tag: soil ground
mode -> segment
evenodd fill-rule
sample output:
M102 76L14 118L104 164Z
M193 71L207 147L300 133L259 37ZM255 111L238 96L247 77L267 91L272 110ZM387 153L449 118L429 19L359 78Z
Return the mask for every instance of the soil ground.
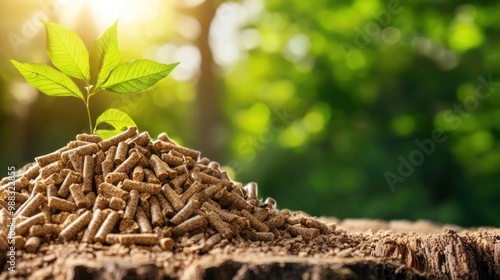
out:
M171 251L164 251L158 246L151 247L135 246L125 247L119 244L108 246L97 244L44 244L36 254L29 254L22 250L18 251L16 262L16 273L7 272L5 266L0 279L204 279L479 279L500 279L500 228L484 228L464 229L451 225L436 225L426 221L390 221L349 219L340 221L333 218L321 218L327 224L337 224L334 233L323 234L311 240L306 240L302 236L281 238L270 242L251 242L238 237L222 241L207 252L202 252L204 238L195 236L178 239Z

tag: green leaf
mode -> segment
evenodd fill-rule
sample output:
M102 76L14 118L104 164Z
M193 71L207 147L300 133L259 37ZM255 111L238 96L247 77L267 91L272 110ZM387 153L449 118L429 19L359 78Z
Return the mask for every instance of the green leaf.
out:
M83 42L75 32L55 23L43 22L46 26L47 38L47 53L54 66L69 76L85 80L90 83L89 54Z
M94 133L99 136L103 139L107 139L126 130L130 126L137 127L134 121L124 112L117 109L109 109L104 112L97 118ZM100 124L108 124L115 129L97 129Z
M104 83L109 76L111 72L120 62L120 55L117 36L117 28L118 20L113 25L104 32L94 43L91 49L90 62L91 84L94 84L97 88L103 83Z
M138 92L146 90L153 86L162 79L168 76L170 73L179 63L169 64L163 64L144 59L134 60L118 66L112 71L107 81L101 86L107 90L115 93L126 94Z
M77 85L65 74L47 65L41 64L21 63L11 59L11 62L31 85L43 93L50 96L72 96L84 100L84 97Z

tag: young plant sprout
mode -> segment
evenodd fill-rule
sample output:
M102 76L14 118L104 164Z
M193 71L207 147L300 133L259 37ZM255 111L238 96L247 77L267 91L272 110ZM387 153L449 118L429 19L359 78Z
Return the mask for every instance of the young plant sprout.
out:
M93 44L89 54L83 42L75 32L55 23L43 22L46 28L47 40L47 55L56 69L48 65L32 63L23 63L13 60L11 62L31 85L43 93L50 96L72 96L82 100L86 108L90 132L106 139L123 131L130 126L136 127L134 121L125 113L117 109L110 108L101 114L97 119L93 128L90 110L90 98L103 90L119 94L130 94L147 90L167 76L179 63L163 64L144 59L133 60L120 65L120 55L117 36L117 21L105 31ZM81 80L85 82L84 95L72 78ZM114 130L104 129L97 129L103 123L113 126Z

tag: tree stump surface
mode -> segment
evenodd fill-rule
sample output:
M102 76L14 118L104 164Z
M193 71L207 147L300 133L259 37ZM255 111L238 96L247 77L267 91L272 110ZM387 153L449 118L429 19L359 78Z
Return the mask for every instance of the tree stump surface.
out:
M172 251L164 251L157 247L132 246L128 248L118 244L110 246L95 244L90 245L73 242L65 244L46 244L35 254L26 253L23 249L17 252L15 273L7 271L5 252L2 256L3 271L0 279L122 279L306 279L500 279L500 228L477 228L465 229L451 225L436 225L426 221L394 221L386 222L375 220L351 219L342 221L332 218L321 218L325 223L338 225L333 233L306 240L301 235L279 242L251 242L240 240L222 242L207 253L199 253L200 244L195 241L183 240L184 246L174 247Z

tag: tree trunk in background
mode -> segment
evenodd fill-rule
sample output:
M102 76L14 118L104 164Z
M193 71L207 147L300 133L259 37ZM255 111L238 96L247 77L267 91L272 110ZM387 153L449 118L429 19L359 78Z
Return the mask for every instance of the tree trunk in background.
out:
M200 75L197 87L195 128L197 128L197 148L202 151L204 156L216 159L222 157L218 152L216 141L217 127L221 120L219 105L219 99L220 95L217 89L216 78L213 70L214 64L213 58L209 43L209 34L211 22L215 15L216 9L215 1L207 0L197 7L193 14L201 25L201 33L196 42L197 46L200 50L201 58Z

